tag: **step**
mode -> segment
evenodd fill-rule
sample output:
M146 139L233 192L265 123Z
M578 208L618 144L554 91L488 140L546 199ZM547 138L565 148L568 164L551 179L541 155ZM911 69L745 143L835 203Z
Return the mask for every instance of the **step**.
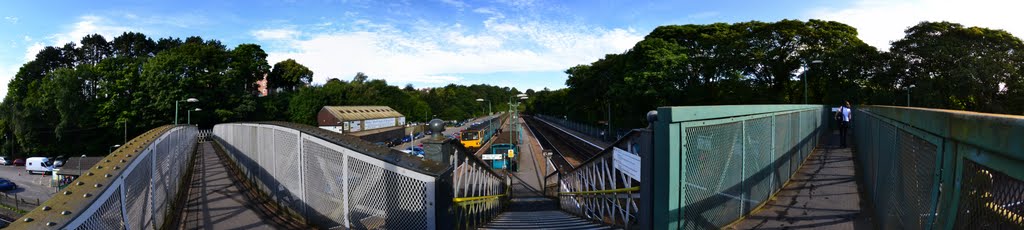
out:
M549 210L547 211L508 211L501 214L496 218L480 229L554 229L563 230L586 229L614 229L610 226L606 226L599 223L583 219L561 211L555 210Z

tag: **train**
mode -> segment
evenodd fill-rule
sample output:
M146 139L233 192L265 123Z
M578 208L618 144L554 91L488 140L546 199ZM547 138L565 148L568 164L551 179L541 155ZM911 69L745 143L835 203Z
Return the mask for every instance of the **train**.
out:
M472 151L476 151L493 136L499 130L501 125L500 118L502 116L497 116L490 119L472 125L468 128L460 132L460 141L463 145L463 146Z

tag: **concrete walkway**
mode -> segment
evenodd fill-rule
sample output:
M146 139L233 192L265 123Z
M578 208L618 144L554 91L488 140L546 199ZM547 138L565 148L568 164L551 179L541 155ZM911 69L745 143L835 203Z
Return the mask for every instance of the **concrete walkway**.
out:
M536 196L542 196L541 191L543 190L542 183L544 170L542 150L539 145L535 146L536 140L529 132L523 119L519 118L520 125L522 124L524 133L521 135L523 139L519 141L519 147L520 153L518 153L518 171L513 173L513 197Z
M255 206L244 194L242 189L230 174L219 155L215 151L212 142L201 142L198 147L198 156L189 193L188 203L184 212L181 229L277 229L270 221L260 215Z
M786 186L771 200L763 207L739 222L726 228L733 229L871 229L870 215L862 210L867 210L861 199L855 174L854 157L850 148L839 148L839 136L836 131L828 140L827 144L815 150Z

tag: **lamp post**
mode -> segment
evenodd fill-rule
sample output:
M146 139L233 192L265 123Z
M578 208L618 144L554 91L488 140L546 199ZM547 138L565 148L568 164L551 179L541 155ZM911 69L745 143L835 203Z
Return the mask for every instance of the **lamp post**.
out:
M802 79L804 83L804 104L807 104L808 102L808 93L807 78L807 73L810 69L808 65L808 70L801 74L803 74L803 75ZM820 60L819 60L814 60L810 63L813 64L820 64L824 62Z
M482 102L487 101L488 103L488 114L486 115L490 115L492 111L491 110L491 105L489 100L481 99L483 98L479 98L475 100L478 102Z
M187 115L188 113L188 122L187 124L191 125L191 117L190 115L192 111L194 111L198 112L202 111L201 108L196 108L193 110L188 110Z
M179 102L183 102L194 103L199 101L198 99L194 98L187 98L189 99L175 101L175 115L174 124L177 125L178 123L178 122Z
M915 87L915 85L911 85L907 87L907 107L911 107L910 100L911 89Z

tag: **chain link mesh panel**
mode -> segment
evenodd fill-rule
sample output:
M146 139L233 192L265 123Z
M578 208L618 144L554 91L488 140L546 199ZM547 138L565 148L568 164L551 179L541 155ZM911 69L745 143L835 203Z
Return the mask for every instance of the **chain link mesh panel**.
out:
M679 168L684 170L679 197L682 205L681 228L690 229L709 229L720 228L753 211L753 208L765 202L789 180L803 162L814 150L824 129L825 111L821 108L804 106L796 109L748 114L731 114L725 111L721 117L715 117L715 112L699 112L690 120L669 121L681 125L680 136L684 144L679 147L683 159ZM734 108L709 107L710 110L720 109L728 111ZM669 144L670 152L675 147Z
M304 185L306 189L305 198L313 212L308 212L308 220L317 225L327 227L342 226L346 223L345 219L344 200L346 193L344 185L346 167L343 163L345 156L341 153L305 139L303 145L303 175ZM349 177L356 176L365 177L359 173L351 173ZM382 195L376 193L372 195Z
M433 197L428 196L428 183L434 181L434 177L417 173L365 155L365 154L283 126L255 124L223 124L215 126L213 133L226 149L229 155L248 177L255 179L259 188L301 215L307 220L321 228L388 229L432 229Z
M744 177L744 197L750 201L744 208L743 213L749 213L758 204L765 201L777 188L773 181L775 179L772 173L774 170L772 166L774 162L772 147L772 135L774 131L772 128L772 121L773 117L765 117L746 121L743 128L745 139L744 146L745 156L743 173Z
M150 203L151 195L151 183L153 172L151 162L154 154L147 154L130 174L129 173L124 182L127 216L127 227L130 229L138 229L149 228L151 219L145 217L150 217L152 208Z
M733 122L724 124L692 127L686 128L686 175L685 182L686 189L684 219L688 220L684 228L691 229L716 228L724 225L736 219L741 215L742 201L742 190L741 186L743 165L742 122Z
M277 175L274 177L281 183L275 192L278 201L281 201L293 210L302 210L301 191L301 178L298 145L298 135L284 130L276 130L274 144L276 160L276 169Z
M1024 181L1013 178L1003 173L978 164L967 159L964 163L964 169L961 174L963 182L960 192L959 211L956 222L956 229L1024 229Z
M897 174L892 176L898 181L893 184L893 194L895 198L892 206L896 217L900 218L900 227L920 229L931 224L934 210L932 199L932 192L935 181L935 167L938 155L937 146L911 134L903 130L899 130L898 144L897 163L900 167L896 170Z
M81 230L104 229L125 229L123 214L121 207L121 189L119 186L107 199L106 201L101 204L96 212L86 218L85 222L79 226L74 229Z

